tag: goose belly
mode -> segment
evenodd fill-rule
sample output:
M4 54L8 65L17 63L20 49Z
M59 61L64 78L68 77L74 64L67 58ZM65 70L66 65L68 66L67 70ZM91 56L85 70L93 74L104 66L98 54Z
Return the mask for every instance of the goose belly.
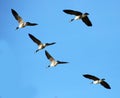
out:
M21 28L25 27L25 24L24 23L20 23L19 26L19 28Z
M98 80L94 81L93 80L93 84L99 84L101 82Z
M39 50L44 48L46 46L40 45L38 47Z
M56 67L57 63L56 61L52 61L50 66L54 67L55 65Z
M75 20L79 20L81 17L80 16L76 16L75 19Z

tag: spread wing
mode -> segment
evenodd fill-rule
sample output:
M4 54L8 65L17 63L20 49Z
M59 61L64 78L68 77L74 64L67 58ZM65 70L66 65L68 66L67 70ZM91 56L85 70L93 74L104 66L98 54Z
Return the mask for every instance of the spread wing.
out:
M52 45L57 43L55 42L51 42L53 43L46 43L47 46Z
M20 23L21 22L23 22L23 20L15 10L11 9L11 11L16 20Z
M83 18L82 17L82 21L88 26L92 26L92 24L88 17L87 16Z
M104 81L103 82L102 80L101 85L108 89L111 89L110 85L108 83Z
M67 9L62 11L68 14L74 15L78 16L76 15L82 15L82 13L81 12L72 10Z
M52 62L54 60L55 60L45 49L45 54L48 59Z
M26 22L26 25L29 26L34 26L39 24L35 23Z
M42 44L40 40L39 40L31 34L28 34L29 36L33 41L34 42L38 45Z
M87 74L82 75L86 78L94 80L99 80L99 78L95 76Z

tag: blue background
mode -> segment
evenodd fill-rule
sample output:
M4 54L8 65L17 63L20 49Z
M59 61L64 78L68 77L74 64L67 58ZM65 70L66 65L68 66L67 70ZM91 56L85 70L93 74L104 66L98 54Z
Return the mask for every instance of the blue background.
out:
M23 0L1 0L0 5L0 28L1 26L0 35L0 94L1 98L82 98L94 98L98 97L105 98L119 98L120 96L119 92L120 74L120 23L120 11L119 13L120 5L118 0L100 0L96 1L82 0ZM75 16L66 14L62 11L65 9L70 9L82 12L87 12L91 15L88 16L94 26L88 28L81 20L70 23L69 24L69 20ZM18 30L14 30L18 25L11 12L11 8L12 9L16 10L22 18L26 21L35 22L39 24L39 25L32 27L26 27ZM87 73L94 75L100 78L105 78L110 85L112 89L110 90L106 89L99 85L94 85L90 84L91 80L85 79L82 75ZM37 45L29 38L28 33L30 33L42 41L43 43L48 42L56 42L56 44L48 47L42 50L35 54L35 50L37 49ZM58 60L66 61L70 62L67 64L61 65L51 68L46 69L50 62L46 57L44 51L47 50L52 56Z

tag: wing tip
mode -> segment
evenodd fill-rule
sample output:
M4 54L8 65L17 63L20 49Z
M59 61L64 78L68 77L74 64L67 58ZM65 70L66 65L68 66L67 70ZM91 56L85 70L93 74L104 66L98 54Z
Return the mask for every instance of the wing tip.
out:
M48 54L47 50L45 50L45 54Z
M28 33L28 34L30 37L33 36L32 34Z

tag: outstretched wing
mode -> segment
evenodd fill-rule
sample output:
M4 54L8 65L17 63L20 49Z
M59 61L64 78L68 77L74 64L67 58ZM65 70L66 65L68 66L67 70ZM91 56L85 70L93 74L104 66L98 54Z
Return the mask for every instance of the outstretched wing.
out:
M58 61L56 61L60 64L65 64L70 62Z
M95 76L87 74L82 75L86 78L94 80L99 80L99 78Z
M48 59L52 62L54 60L55 60L45 49L45 54Z
M23 22L23 20L15 10L11 9L11 11L16 20L20 23L21 22Z
M82 21L88 26L92 26L92 24L88 17L87 16L83 18L82 17Z
M39 40L31 34L28 34L29 36L33 41L34 42L38 45L42 44L40 40Z
M82 15L82 13L81 12L68 9L67 9L63 10L63 11L68 14L74 15L78 16L76 15Z
M104 81L103 82L102 80L101 85L108 89L111 89L110 85L108 83Z
M35 23L26 22L26 25L29 26L34 26L39 24Z
M53 43L46 43L47 46L52 45L57 43L55 42L51 42Z

